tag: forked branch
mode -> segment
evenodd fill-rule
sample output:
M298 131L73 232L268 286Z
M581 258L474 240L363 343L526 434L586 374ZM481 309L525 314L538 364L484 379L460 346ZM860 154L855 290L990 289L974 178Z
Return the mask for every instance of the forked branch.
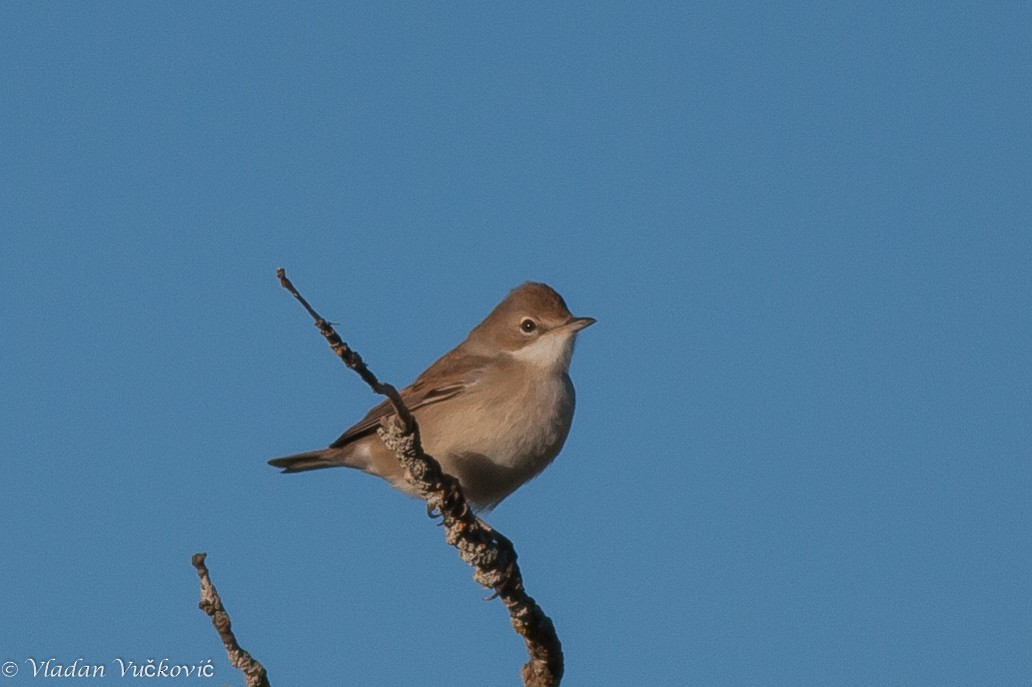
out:
M521 675L525 687L558 687L564 671L562 648L551 620L526 592L517 560L517 555L511 541L475 515L469 506L456 479L443 472L438 462L422 450L418 425L395 387L380 381L370 370L361 357L344 342L329 323L318 314L300 294L281 268L276 271L281 285L291 293L315 320L315 324L337 356L377 393L388 397L396 413L384 419L378 433L385 445L394 452L405 470L406 478L426 501L428 515L441 517L448 543L457 549L461 558L474 568L474 580L492 590L508 609L513 627L524 639L530 660L522 666ZM192 561L201 579L201 608L209 615L225 646L231 663L244 674L247 687L269 687L265 668L239 645L232 631L229 617L212 583L204 562L206 554L197 553Z

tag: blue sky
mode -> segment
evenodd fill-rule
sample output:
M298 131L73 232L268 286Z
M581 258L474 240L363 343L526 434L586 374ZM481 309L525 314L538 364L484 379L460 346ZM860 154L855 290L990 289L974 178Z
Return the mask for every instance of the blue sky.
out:
M489 520L516 543L528 588L554 620L567 653L567 685L1019 685L1032 677L1032 314L1032 11L1026 3L771 4L679 3L386 4L148 3L5 3L0 8L0 228L5 286L0 291L0 452L6 471L0 486L0 658L21 668L5 685L33 685L28 657L115 665L115 658L214 662L217 678L193 683L242 685L198 603L191 553L204 551L242 643L268 666L273 684L513 685L526 654L499 601L490 602L417 502L350 470L280 476L265 459L326 445L378 399L336 360L273 274L279 265L383 378L402 385L455 344L515 285L530 278L556 286L575 313L600 321L581 336L571 372L579 394L574 430L556 463L495 510Z

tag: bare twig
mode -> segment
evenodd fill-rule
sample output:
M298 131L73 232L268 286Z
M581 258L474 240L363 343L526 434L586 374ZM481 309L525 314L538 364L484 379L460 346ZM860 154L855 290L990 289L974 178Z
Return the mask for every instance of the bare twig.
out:
M210 578L209 572L205 564L206 553L197 553L192 556L192 563L200 576L201 592L199 606L211 619L225 647L229 659L233 666L244 674L246 687L270 687L265 668L239 645L231 628L231 620Z
M330 324L317 313L297 290L287 277L284 268L277 268L277 276L281 285L292 294L315 320L314 324L327 341L334 352L349 368L355 371L376 393L386 396L390 401L398 417L407 429L413 427L414 420L395 387L389 384L381 383L370 371L358 353L354 351L343 341Z
M378 380L358 355L343 342L332 326L317 313L297 291L281 268L276 271L280 282L306 309L333 350L349 368L354 369L374 391L389 398L400 422L388 417L380 424L379 437L389 449L393 450L406 471L406 478L427 502L428 514L442 516L447 542L458 549L460 557L474 568L474 580L493 590L509 610L512 626L524 639L530 659L521 669L524 687L558 687L563 674L564 666L561 645L551 620L525 591L514 547L509 540L475 515L468 505L457 480L443 472L438 462L422 450L417 424L395 388Z

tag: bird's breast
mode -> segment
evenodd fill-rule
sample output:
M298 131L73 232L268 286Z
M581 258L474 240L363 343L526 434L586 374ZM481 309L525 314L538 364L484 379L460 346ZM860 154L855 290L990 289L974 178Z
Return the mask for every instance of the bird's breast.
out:
M481 456L498 466L535 474L545 467L559 452L570 429L574 408L574 390L567 373L541 375L535 370L521 366L505 372L510 373L523 370L527 374L506 374L503 381L486 377L455 398L426 407L419 420L424 444L430 452L444 462L450 462L448 457Z

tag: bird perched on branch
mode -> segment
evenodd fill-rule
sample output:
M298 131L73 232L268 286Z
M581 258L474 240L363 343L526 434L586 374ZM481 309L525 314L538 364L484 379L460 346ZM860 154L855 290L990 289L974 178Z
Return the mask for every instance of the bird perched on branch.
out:
M438 460L443 470L459 480L467 500L479 509L491 509L519 487L542 471L558 455L568 434L574 413L575 395L568 371L577 333L595 322L594 318L572 316L561 296L547 284L528 282L516 288L457 346L428 367L412 384L401 391L401 397L417 421L424 451ZM405 493L418 495L405 479L400 462L375 434L381 419L394 412L388 400L372 408L366 416L324 449L274 459L268 463L289 473L339 466L355 468L380 477Z

